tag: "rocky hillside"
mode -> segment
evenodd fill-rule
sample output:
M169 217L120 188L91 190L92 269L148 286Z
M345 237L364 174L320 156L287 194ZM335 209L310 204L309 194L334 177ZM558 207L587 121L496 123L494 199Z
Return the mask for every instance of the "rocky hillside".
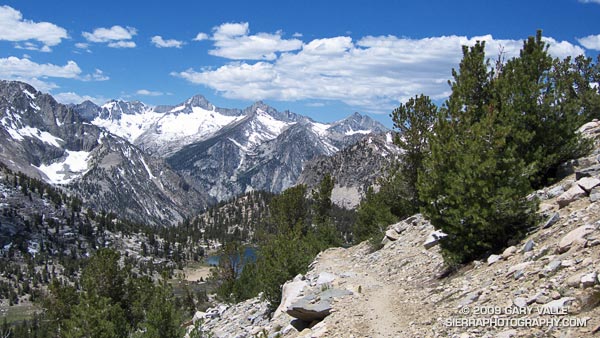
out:
M393 143L391 132L383 134L371 135L364 137L357 142L330 156L320 156L306 163L302 172L298 179L297 184L305 184L310 188L317 186L328 172L335 180L335 185L332 192L332 201L339 206L346 208L355 208L365 194L368 187L377 184L376 180L387 170L394 160L397 160L401 150Z
M279 333L284 337L589 337L600 335L600 184L600 145L597 139L600 135L600 122L594 121L583 126L580 130L589 137L596 138L596 149L591 155L571 162L571 174L559 182L535 193L541 200L539 212L543 220L524 240L481 261L475 261L448 277L442 277L443 260L436 244L440 235L422 215L413 216L389 227L383 240L383 248L373 253L366 242L354 247L329 249L318 256L306 275L297 277L284 285L282 303L272 319L268 318L263 304L255 299L224 310L220 318L209 320L203 327L219 337L246 336L265 330L270 334Z

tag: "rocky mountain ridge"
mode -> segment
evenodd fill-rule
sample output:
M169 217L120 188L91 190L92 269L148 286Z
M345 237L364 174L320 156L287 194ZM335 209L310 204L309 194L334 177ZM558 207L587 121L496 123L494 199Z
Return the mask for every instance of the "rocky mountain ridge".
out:
M216 107L199 94L178 105L150 107L138 102L113 101L95 108L88 102L72 107L91 123L126 139L148 153L166 160L176 171L193 180L196 186L217 200L225 200L248 191L261 190L277 193L295 184L304 167L304 163L320 155L332 155L370 134L385 133L387 128L370 118L356 113L344 119L329 124L316 122L307 117L287 111L281 112L259 101L244 109L229 109Z
M441 235L422 215L415 215L389 227L382 240L383 248L374 252L367 242L348 248L332 248L319 254L306 274L298 276L283 286L282 303L271 319L264 305L258 298L228 308L217 318L209 320L201 326L218 337L248 337L260 332L287 337L546 337L591 337L600 334L600 122L594 121L583 126L580 131L595 141L595 149L590 155L570 162L564 166L571 173L558 183L534 192L542 200L538 211L543 221L521 241L480 261L474 261L448 277L442 277L443 259L436 244Z
M322 155L306 163L302 172L297 181L298 184L305 184L310 188L317 186L327 172L336 180L332 193L332 201L339 206L349 209L354 209L365 195L368 187L378 185L377 178L383 176L393 163L397 160L402 150L392 142L392 131L383 134L369 135L355 143L330 156Z
M175 224L207 204L211 199L195 188L160 159L150 156L124 139L114 135L86 121L72 109L56 102L50 95L39 92L25 83L10 81L0 81L0 161L13 171L20 171L32 177L42 179L52 184L59 185L83 198L87 205L98 210L109 210L119 213L121 217L142 222L167 225Z

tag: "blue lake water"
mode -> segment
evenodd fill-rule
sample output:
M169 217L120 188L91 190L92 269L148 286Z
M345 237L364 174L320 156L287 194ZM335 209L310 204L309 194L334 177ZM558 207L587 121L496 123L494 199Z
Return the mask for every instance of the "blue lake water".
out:
M246 247L244 250L244 261L255 261L256 259L256 254L257 248L253 247ZM221 257L221 255L211 255L206 258L206 260L207 264L212 265L218 265Z

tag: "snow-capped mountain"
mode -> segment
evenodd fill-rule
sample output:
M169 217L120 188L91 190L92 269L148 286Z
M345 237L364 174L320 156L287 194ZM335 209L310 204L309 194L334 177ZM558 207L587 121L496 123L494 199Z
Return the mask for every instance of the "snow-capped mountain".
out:
M165 159L176 171L189 177L212 197L220 201L251 190L263 190L279 192L293 185L302 171L304 163L320 155L331 155L363 138L366 134L386 132L386 128L370 118L356 113L345 119L332 123L318 123L307 117L287 111L281 112L259 101L243 110L218 108L201 95L197 95L176 106L159 106L152 108L137 102L112 101L98 108L93 116L89 115L89 107L74 106L92 123L128 140L147 152Z
M13 171L20 171L53 184L62 185L64 189L78 195L96 209L117 212L124 218L158 224L175 224L194 210L208 205L208 197L195 189L160 159L151 157L134 145L102 128L88 122L71 108L56 102L50 95L39 92L25 83L12 81L0 81L0 161ZM122 119L126 114L124 110L119 118L113 112L105 114L107 118ZM85 104L89 112L93 106Z

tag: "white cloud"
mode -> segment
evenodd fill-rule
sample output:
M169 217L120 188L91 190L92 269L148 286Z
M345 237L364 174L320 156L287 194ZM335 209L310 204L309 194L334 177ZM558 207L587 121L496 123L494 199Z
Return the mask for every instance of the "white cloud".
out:
M46 45L41 46L41 47L37 44L27 41L26 42L20 43L15 43L14 47L17 49L31 50L45 52L50 52L52 51L50 47Z
M579 0L579 2L584 3L593 3L600 4L600 0Z
M16 80L26 82L42 91L49 91L59 87L54 83L48 81L48 78L58 78L73 79L83 81L105 81L109 79L100 69L95 69L94 74L81 75L82 71L75 61L69 61L63 66L52 64L42 64L34 62L25 56L22 58L12 56L7 58L0 58L0 78L11 80Z
M43 45L36 47L36 50L49 51L51 46L58 45L62 40L68 37L67 32L65 29L49 22L34 22L30 20L24 20L20 11L8 6L0 6L0 40L3 40L15 42L33 40L40 42Z
M445 99L449 94L448 81L451 77L451 69L458 67L461 58L463 45L474 45L477 40L486 41L486 49L488 57L495 59L501 51L506 59L517 56L523 44L523 40L500 40L487 35L478 37L446 36L417 39L400 38L395 36L368 36L356 41L344 36L313 40L305 44L297 51L283 53L272 60L268 58L252 63L245 61L231 62L216 69L188 70L171 74L194 83L202 84L219 92L228 98L249 100L268 99L287 101L300 100L338 100L367 112L388 113L400 103L417 94L423 93L435 99ZM583 49L568 42L547 38L550 53L557 57L582 54ZM249 37L243 25L236 30L229 26L227 32L238 34L236 39Z
M303 34L298 32L295 32L292 36L296 38L304 37L303 36Z
M213 39L218 40L228 38L232 38L238 36L243 36L248 34L249 30L249 23L245 22L240 23L225 23L220 25L213 28Z
M132 27L127 27L125 28L119 25L115 25L110 28L97 28L91 33L87 32L83 32L82 35L87 40L91 42L100 43L108 42L116 40L129 40L133 38L133 36L137 34L137 30Z
M0 77L7 78L21 77L24 78L54 77L59 78L76 78L80 75L81 70L75 61L68 61L66 65L62 66L51 64L39 64L26 58L21 59L13 56L7 58L0 58Z
M88 100L93 102L98 105L100 105L107 101L107 99L103 97L95 97L87 95L80 95L76 93L72 92L61 92L63 93L53 94L53 97L59 102L65 104L71 103L76 104L82 103L84 101Z
M177 40L173 39L164 40L161 36L154 36L151 38L151 42L158 48L181 48L185 43L182 41Z
M249 35L249 24L246 22L242 23L225 23L219 26L214 27L212 39L214 42L215 49L210 50L209 54L225 58L236 60L273 60L277 58L276 52L287 52L297 50L302 47L302 41L297 39L282 39L282 32L270 33L260 33L253 35Z
M579 43L585 47L585 48L595 50L600 50L600 34L598 35L591 35L581 38L577 39Z
M139 95L150 96L161 96L165 94L159 91L152 91L145 89L141 89L139 90L135 93Z
M208 34L204 33L205 32L201 32L196 35L196 37L192 40L197 41L199 41L208 40L209 38Z
M95 69L95 72L92 74L87 74L81 78L84 81L106 81L110 79L110 77L104 74L102 70L98 69Z
M89 43L76 43L75 46L76 48L83 49L88 49L89 47Z
M112 48L134 48L136 47L136 43L132 41L114 41L116 42L112 42L108 43L108 46Z
M82 35L87 41L97 43L107 43L108 46L112 48L132 48L136 47L136 43L130 40L137 34L137 29L130 27L124 27L117 25L108 28L96 28L92 33L88 32L83 32Z

